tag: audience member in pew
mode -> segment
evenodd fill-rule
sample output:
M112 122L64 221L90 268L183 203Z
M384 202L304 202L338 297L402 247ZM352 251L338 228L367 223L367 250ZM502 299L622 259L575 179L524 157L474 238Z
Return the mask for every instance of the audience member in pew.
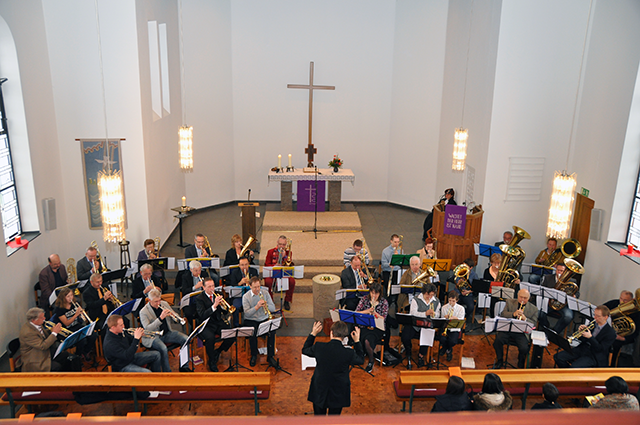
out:
M432 412L449 412L473 410L473 401L469 394L465 390L465 382L461 377L455 376L450 376L445 393L436 397L436 401L431 411Z
M343 289L365 289L366 287L367 278L361 267L361 260L359 256L355 256L351 258L350 266L342 270L341 275L341 285ZM342 303L345 309L354 311L358 305L359 301L358 297L347 297Z
M251 368L256 365L258 353L257 340L256 332L257 332L259 325L269 319L266 309L271 313L275 312L276 308L271 297L266 289L261 288L259 276L253 276L250 280L250 284L251 290L245 293L242 298L242 302L244 314L244 326L253 327L255 330L254 334L249 338L251 355L250 364ZM272 330L267 337L267 362L272 366L277 368L278 364L274 356L275 352L275 345L276 331Z
M419 257L410 257L410 268L405 272L404 272L400 281L400 285L405 286L410 286L415 279L422 273L421 264ZM397 297L397 311L403 313L408 312L409 308L409 298L408 294L400 293ZM422 280L416 284L420 286L423 286Z
M122 316L113 313L107 320L108 331L105 336L103 345L105 359L111 363L114 372L159 372L162 370L160 353L156 351L151 351L137 352L141 339L145 332L144 328L136 328L132 335L126 330ZM142 367L146 365L148 368Z
M540 403L536 403L532 408L532 410L545 409L561 409L562 407L557 401L559 396L559 392L556 386L551 383L545 383L542 388L543 395L544 401Z
M222 300L222 296L215 295L215 282L210 278L205 278L204 283L204 291L196 297L196 308L198 325L208 319L210 319L200 334L204 342L208 358L209 368L212 372L218 372L217 363L222 351L228 351L236 340L235 338L224 339L216 350L215 343L220 340L220 331L231 327L225 320L227 313L220 304Z
M634 312L627 315L636 325L635 331L630 335L624 336L616 335L616 339L612 346L612 353L611 366L615 367L618 359L618 355L622 346L634 343L637 339L638 335L640 332L640 312ZM630 302L634 299L634 295L631 291L623 290L620 295L619 299L611 300L603 304L612 310L622 304Z
M353 243L352 247L346 248L343 254L343 262L345 267L348 267L352 258L356 255L359 254L363 247L363 243L361 239L356 239ZM370 258L368 250L365 254L365 263L368 265L370 262Z
M575 368L598 367L608 367L608 355L612 344L615 340L616 334L612 327L607 323L610 313L608 308L603 304L595 308L594 315L595 326L591 332L585 325L580 325L579 330L582 334L579 339L580 343L577 347L573 348L572 353L561 351L554 355L554 359L557 366L563 368L570 367Z
M339 415L344 407L350 407L350 382L349 373L352 365L361 365L364 361L364 354L360 340L360 329L356 327L351 334L354 344L354 349L343 346L343 341L349 334L347 324L341 321L335 322L330 329L330 342L314 344L315 338L324 328L320 321L314 323L311 333L307 338L302 350L302 354L315 358L317 364L311 381L307 400L313 403L314 415Z
M638 399L633 395L628 393L629 389L625 380L618 376L611 376L605 383L608 395L601 399L591 406L591 408L602 409L631 410L635 411L640 410Z
M482 391L474 396L474 406L475 410L494 411L505 411L511 409L512 405L512 398L509 392L505 390L502 382L499 376L494 373L488 373L485 377L483 382Z
M45 315L44 310L37 307L33 307L27 311L26 316L27 321L21 328L19 333L20 347L21 354L18 358L16 366L21 367L22 372L42 372L59 371L62 367L61 363L55 359L52 361L52 356L55 352L53 347L57 346L57 336L63 326L59 322L49 331L43 327L45 320Z
M495 369L500 369L503 365L503 348L505 344L515 344L518 348L518 368L524 368L527 355L529 351L530 343L530 335L519 332L514 332L498 331L493 346L496 353L496 360L493 367ZM524 320L528 321L535 326L538 318L538 310L536 306L529 302L530 294L528 290L524 289L519 289L517 299L510 299L506 300L506 304L501 314L501 317Z
M436 318L440 317L440 303L438 299L435 295L436 291L435 284L428 283L423 286L419 295L413 298L410 305L410 315L419 318ZM420 335L420 327L416 326L405 326L402 331L401 335L401 339L406 351L407 359L407 367L410 371L412 368L411 358L412 352L412 339L419 339ZM424 356L428 350L428 346L420 345L417 363L418 368L425 366Z
M458 299L458 291L453 290L448 293L448 303L443 306L441 310L441 317L448 319L456 319L461 320L465 319L465 311L464 307L457 303ZM440 355L446 355L446 361L449 362L452 360L452 349L458 342L461 330L461 328L450 328L446 330L446 335L444 333L440 337Z
M379 282L373 282L369 288L369 294L361 298L356 310L362 313L375 315L376 318L382 318L386 323L386 318L388 314L389 306L387 300L383 298L381 292L382 288ZM368 357L369 361L366 367L365 371L369 373L372 371L374 364L374 349L377 344L381 343L386 331L373 327L361 327L361 340L364 341L364 347Z
M548 314L541 310L539 316L540 327L551 327L547 316L554 317L558 319L555 325L552 329L558 334L562 334L566 327L573 321L574 315L574 311L569 308L567 303L561 310L555 310L549 306L548 310ZM555 273L546 275L542 280L541 286L551 288L555 288L558 280L564 272L566 268L565 264L561 263L555 265ZM579 299L580 294L578 291L574 296ZM575 279L569 279L570 282L576 283Z
M149 301L140 311L140 322L145 331L158 332L162 332L162 336L152 335L144 335L142 338L142 345L147 348L157 351L161 357L162 372L171 372L168 355L167 344L178 344L181 346L187 341L188 337L180 331L173 331L167 319L171 314L172 308L166 301L162 300L162 293L158 288L154 288L147 293Z
M74 332L89 324L83 315L84 311L75 301L73 290L65 287L61 289L54 305L54 313L61 324L67 329ZM89 337L81 339L76 345L76 353L82 355L86 361L91 361L91 353L95 346L96 334L94 331Z
M204 279L209 277L207 270L203 270L202 265L198 260L194 260L189 262L189 271L182 274L181 294L183 296L192 292L198 291L203 289L203 285Z
M53 254L48 257L48 264L39 274L40 292L40 306L44 309L48 318L49 306L50 304L49 299L54 290L71 282L67 282L68 276L65 268L57 254Z

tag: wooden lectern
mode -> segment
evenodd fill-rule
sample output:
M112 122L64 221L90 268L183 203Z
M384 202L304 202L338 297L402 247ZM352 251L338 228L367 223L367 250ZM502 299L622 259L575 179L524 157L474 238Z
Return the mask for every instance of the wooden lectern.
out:
M242 210L242 235L243 241L247 241L250 235L256 238L256 208L260 204L257 202L239 202L238 205Z
M451 259L451 269L460 264L467 258L472 258L476 263L477 257L473 248L475 243L480 243L480 238L482 227L483 210L481 205L475 207L471 214L466 214L466 224L464 237L454 235L444 234L444 206L436 205L433 209L433 218L432 237L437 238L437 254L438 258Z

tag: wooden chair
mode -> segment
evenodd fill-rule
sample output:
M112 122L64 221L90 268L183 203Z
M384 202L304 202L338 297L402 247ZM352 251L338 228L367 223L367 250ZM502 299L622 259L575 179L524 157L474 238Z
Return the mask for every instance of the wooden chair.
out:
M11 372L15 372L20 370L16 370L16 365L17 359L21 356L18 355L20 348L20 342L19 338L15 338L8 343L7 348L7 353L9 356L9 363Z

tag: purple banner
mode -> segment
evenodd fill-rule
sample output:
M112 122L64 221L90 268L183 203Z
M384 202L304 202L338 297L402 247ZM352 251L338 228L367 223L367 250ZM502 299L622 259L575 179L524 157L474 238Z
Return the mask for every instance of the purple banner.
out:
M316 192L316 181L301 180L297 182L297 211L315 211L316 200L319 200L317 211L321 212L325 211L325 205L326 181L317 181L317 195Z
M466 206L446 205L445 210L444 225L444 229L443 233L446 234L456 235L464 237L465 233L466 221Z

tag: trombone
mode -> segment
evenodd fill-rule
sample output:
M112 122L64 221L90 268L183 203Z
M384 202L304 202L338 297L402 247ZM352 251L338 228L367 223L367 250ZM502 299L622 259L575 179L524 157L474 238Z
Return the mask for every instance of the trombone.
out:
M62 340L73 334L73 332L67 328L61 327L60 333L58 334L62 336ZM54 326L56 326L57 325L50 321L46 321L43 323L43 327L51 332Z
M164 331L156 331L144 330L143 335L145 337L151 337L162 336ZM128 328L124 329L124 331L132 335L134 335L136 328Z
M374 280L365 262L365 255L361 253L358 255L362 263L361 270L363 265L364 267L365 273L367 277L367 286L370 286L373 282Z
M101 266L99 270L97 269L96 268L95 273L103 273L109 270L107 268L106 266L102 260L102 257L100 252L96 241L95 240L91 242L90 246L96 249L96 260L100 266ZM95 265L94 263L94 267L95 269Z

